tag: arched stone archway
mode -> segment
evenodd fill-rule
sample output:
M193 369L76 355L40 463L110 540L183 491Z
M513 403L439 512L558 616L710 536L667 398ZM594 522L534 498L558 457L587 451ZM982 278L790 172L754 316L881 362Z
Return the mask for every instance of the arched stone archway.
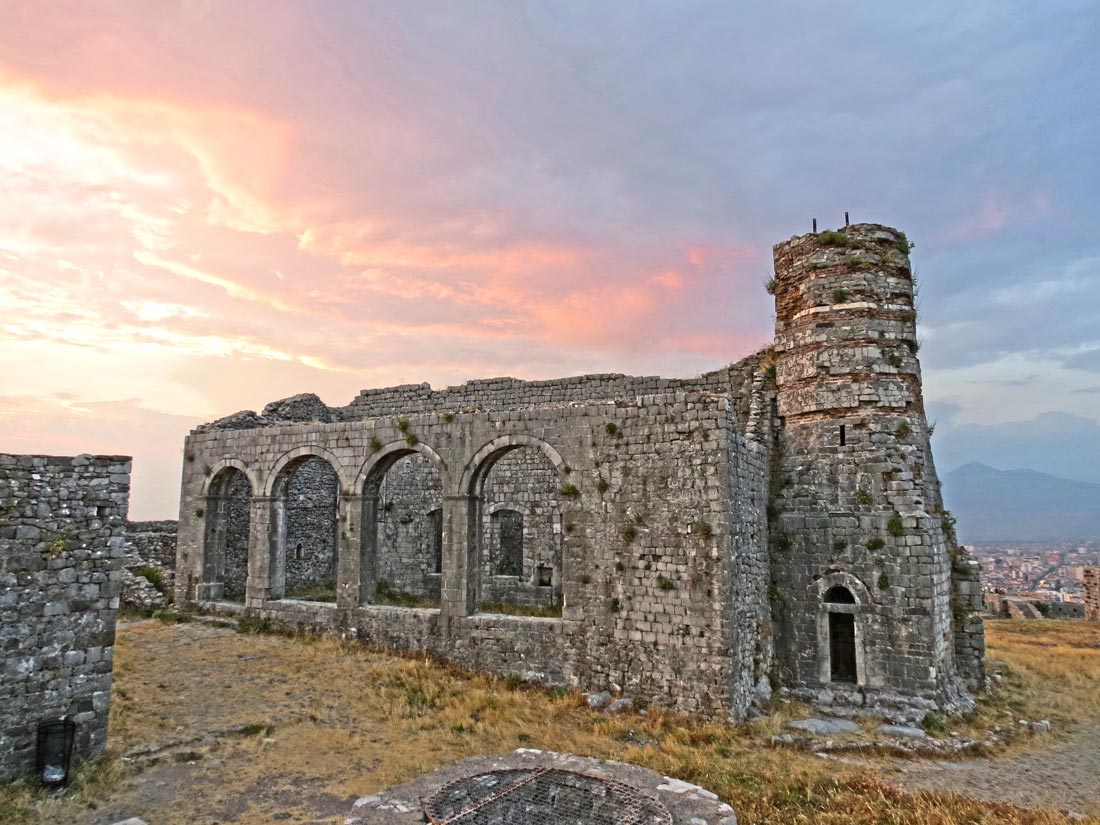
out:
M560 616L563 602L563 535L561 498L568 478L562 458L550 444L531 436L520 435L497 438L479 450L464 470L462 488L470 497L471 569L466 583L473 593L470 600L478 611Z
M321 449L300 448L279 459L268 480L271 511L269 544L271 557L269 568L268 599L295 598L332 603L336 600L338 529L338 505L341 486L338 465L330 453Z
M362 520L359 604L387 604L392 606L438 608L441 604L444 542L443 498L446 480L445 464L429 446L419 443L411 445L403 441L389 444L377 451L365 464L359 475L358 486L362 496Z
M250 538L250 515L253 487L244 465L239 461L225 460L212 470L205 488L204 505L202 509L203 528L203 552L202 579L199 596L200 600L219 601L224 600L243 601L247 585Z

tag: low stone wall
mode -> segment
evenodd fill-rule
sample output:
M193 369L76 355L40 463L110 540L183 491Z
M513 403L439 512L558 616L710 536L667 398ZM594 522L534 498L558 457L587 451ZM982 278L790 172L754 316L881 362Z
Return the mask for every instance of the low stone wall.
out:
M1085 619L1092 621L1100 621L1100 568L1087 568L1084 573L1084 581L1086 593L1085 600Z
M130 458L119 456L52 457L0 454L0 649L4 652L0 690L0 779L8 779L35 769L37 722L65 717L78 724L73 758L80 761L101 752L106 744L115 630L129 490Z

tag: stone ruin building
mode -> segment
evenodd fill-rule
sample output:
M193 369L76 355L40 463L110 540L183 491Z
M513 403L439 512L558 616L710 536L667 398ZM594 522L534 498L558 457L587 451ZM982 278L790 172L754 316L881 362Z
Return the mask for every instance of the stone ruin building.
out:
M1100 568L1087 568L1084 573L1085 595L1085 619L1092 621L1100 621Z
M178 603L313 630L331 630L379 647L430 654L468 667L594 691L618 690L684 711L741 718L776 685L836 710L863 708L914 722L930 710L960 711L984 682L982 604L977 567L956 544L932 459L917 356L913 278L905 234L881 225L862 224L785 240L774 249L775 340L767 348L715 372L688 379L591 375L548 381L488 379L435 391L425 384L362 391L347 407L329 408L314 395L300 395L196 428L185 441L175 591Z
M106 744L121 569L130 483L131 459L124 456L89 456L66 457L0 454L0 782L35 770L38 723L65 719L76 724L73 755L76 762L103 752Z

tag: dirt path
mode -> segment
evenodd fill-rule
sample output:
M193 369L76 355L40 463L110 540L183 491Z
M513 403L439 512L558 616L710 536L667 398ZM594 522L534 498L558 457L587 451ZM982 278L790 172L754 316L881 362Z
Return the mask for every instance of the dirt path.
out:
M925 789L951 792L993 802L1005 802L1025 807L1047 807L1082 814L1100 815L1100 728L1092 727L1068 742L1055 743L1049 749L1001 759L985 758L956 762L895 761L892 776L889 767L881 768L887 776L907 790Z

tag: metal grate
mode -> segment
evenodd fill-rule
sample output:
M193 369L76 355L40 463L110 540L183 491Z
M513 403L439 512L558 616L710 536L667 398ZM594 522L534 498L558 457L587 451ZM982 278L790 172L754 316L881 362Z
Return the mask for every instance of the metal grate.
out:
M602 777L556 769L533 768L501 770L462 778L445 786L423 802L424 813L433 825L672 825L671 815L661 802L635 787Z

